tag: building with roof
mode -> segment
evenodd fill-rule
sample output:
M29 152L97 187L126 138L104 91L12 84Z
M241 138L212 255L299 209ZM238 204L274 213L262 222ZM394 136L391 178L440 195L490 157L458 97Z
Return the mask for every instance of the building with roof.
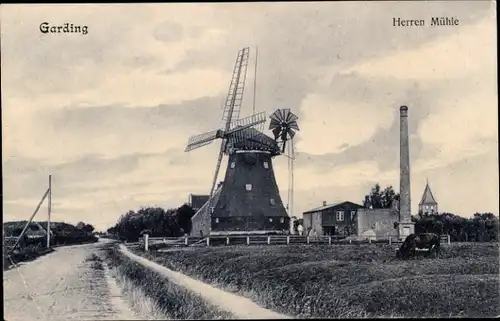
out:
M365 238L369 237L373 239L381 238L398 237L397 223L399 222L399 204L397 200L394 200L391 208L381 209L377 209L365 208L361 205L348 201L338 203L330 204L323 202L323 206L311 210L303 213L303 223L306 235L313 236L338 236L342 237L353 236L360 238Z
M378 209L364 208L358 209L356 224L357 228L356 230L358 238L385 239L392 237L399 237L399 224L400 220L399 201L394 199L390 208Z
M419 204L419 213L426 214L437 214L438 212L438 204L430 188L428 181L427 182L421 200Z
M192 207L195 212L199 210L209 199L210 196L208 195L202 195L190 194L189 197L188 201L188 205Z
M303 213L303 224L306 235L314 236L335 235L344 236L357 235L357 214L359 209L363 208L363 206L349 201L346 201L332 204L328 204L325 200L322 206L310 210Z

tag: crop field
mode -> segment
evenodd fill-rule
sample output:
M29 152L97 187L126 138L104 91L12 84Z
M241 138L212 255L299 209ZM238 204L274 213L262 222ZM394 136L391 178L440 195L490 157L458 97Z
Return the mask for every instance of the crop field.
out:
M282 313L303 318L413 317L488 317L500 315L499 300L499 245L495 243L454 243L443 246L439 258L419 258L402 262L394 257L395 245L380 244L320 246L296 245L231 246L172 249L166 252L154 251L145 253L138 245L131 250L155 262L226 290L249 298L263 307Z

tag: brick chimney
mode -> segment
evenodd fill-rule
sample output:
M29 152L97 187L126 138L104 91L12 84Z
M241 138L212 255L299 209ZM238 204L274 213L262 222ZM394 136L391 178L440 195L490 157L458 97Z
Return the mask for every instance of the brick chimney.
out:
M402 238L414 232L414 225L411 221L411 204L410 181L410 162L409 143L408 120L408 106L401 106L400 109L400 197L399 204L400 208L399 217L400 225L399 233Z

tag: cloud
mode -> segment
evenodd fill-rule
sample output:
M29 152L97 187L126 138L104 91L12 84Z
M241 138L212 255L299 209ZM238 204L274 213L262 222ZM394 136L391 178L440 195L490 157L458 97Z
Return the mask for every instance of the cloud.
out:
M495 60L496 55L493 48L495 48L496 32L494 26L496 19L495 10L490 10L487 16L474 24L460 27L451 35L445 38L439 38L416 49L400 50L384 57L371 59L346 70L345 72L357 72L367 76L378 77L389 77L399 79L439 80L470 77L476 77L487 72L493 72L492 64ZM426 29L439 34L442 28L438 27ZM481 33L481 37L476 36Z
M144 205L180 206L189 192L203 193L209 190L219 146L218 142L188 153L183 152L188 137L221 127L221 105L226 96L237 50L250 45L251 53L241 117L252 114L254 88L256 111L265 111L268 115L278 108L290 108L299 118L300 130L296 136L297 158L295 165L296 211L300 212L325 200L359 200L375 181L397 185L398 143L399 139L398 108L403 103L409 105L412 164L416 181L429 173L452 186L460 183L453 175L443 176L444 167L496 151L496 108L494 41L494 19L484 20L493 10L490 2L443 3L346 3L297 3L89 5L80 6L6 5L1 7L3 148L5 216L24 218L33 208L46 187L48 173L53 173L55 218L75 221L85 218L103 228L111 226L122 212ZM451 14L460 17L460 28L409 29L392 27L392 16L418 18ZM43 20L57 25L66 22L90 26L88 35L41 35L37 28ZM286 198L288 183L286 157L274 159L282 197ZM253 82L256 44L259 51L256 89ZM444 205L454 203L454 197L441 193ZM470 166L481 175L478 161L471 162ZM469 182L471 188L480 189L480 182ZM496 203L483 196L490 209Z
M205 148L185 154L182 150L170 150L161 154L138 155L109 159L98 157L87 157L67 164L40 166L27 166L14 160L8 161L4 166L8 173L15 173L14 168L18 168L17 173L4 177L5 195L5 212L8 218L25 219L34 208L48 186L47 178L49 171L53 176L53 220L80 220L84 217L89 217L100 227L109 226L116 221L116 215L141 206L151 206L156 205L168 208L177 207L186 201L189 193L208 193L216 160L215 148ZM205 159L207 166L201 166L196 162L200 158ZM35 173L29 170L35 168Z
M419 134L428 149L435 149L439 151L434 158L420 159L416 166L426 167L442 166L470 157L498 149L498 116L497 94L493 79L488 79L489 81L470 87L470 93L463 95L458 99L448 96L449 100L441 102L441 106L425 120L420 125Z
M297 147L299 151L304 151L310 154L322 154L339 151L341 150L341 146L346 144L355 145L362 143L371 138L378 128L387 128L392 122L390 110L387 113L387 108L382 107L378 110L370 106L368 102L355 105L330 100L326 100L318 95L313 94L305 98L303 102L303 106L304 110L301 125L301 131L300 133L303 137Z

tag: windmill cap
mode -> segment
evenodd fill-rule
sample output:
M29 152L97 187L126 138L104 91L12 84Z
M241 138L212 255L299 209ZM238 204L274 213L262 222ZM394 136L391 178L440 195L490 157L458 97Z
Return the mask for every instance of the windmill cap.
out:
M400 107L400 111L408 111L408 107L405 105L404 105Z

